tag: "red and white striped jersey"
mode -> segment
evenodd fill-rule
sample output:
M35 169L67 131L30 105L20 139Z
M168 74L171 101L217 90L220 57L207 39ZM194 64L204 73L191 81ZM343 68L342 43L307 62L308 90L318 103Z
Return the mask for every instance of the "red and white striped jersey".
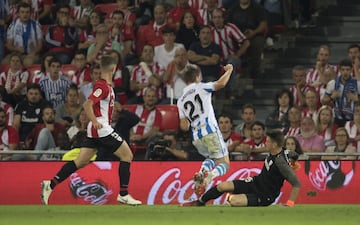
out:
M12 144L18 144L19 142L19 136L17 131L14 127L10 126L5 126L5 128L4 129L0 131L0 150L9 150L9 145Z
M237 26L231 23L226 23L223 29L216 29L214 26L212 29L212 35L213 41L221 47L222 51L222 59L224 63L227 59L228 59L229 55L233 54L242 44L246 37L237 27Z
M4 72L0 74L0 85L5 87L6 90L12 89L18 85L19 83L23 83L27 84L28 82L29 74L27 71L23 70L19 70L15 72L12 72L10 68L7 72ZM25 95L26 93L26 88L22 88L24 89L20 90L20 94Z
M4 111L6 115L6 120L8 125L11 126L13 125L14 112L14 108L9 104L3 101L0 101L0 107L3 108Z
M305 109L302 109L301 113L301 117L304 118L304 117L308 117L312 118L315 123L317 121L318 113L317 111L313 112L310 112L308 108L303 108Z
M91 82L92 82L91 75L91 68L89 66L85 66L83 70L79 71L78 71L74 74L70 74L72 75L68 76L70 80L74 83L79 87L80 87L86 82L85 84Z
M285 133L286 138L288 136L297 136L295 135L300 134L300 127L289 127L289 128L286 134Z
M38 84L40 83L40 79L41 80L49 75L49 73L46 73L46 74L42 72L38 72L36 73L35 73L30 82L33 83Z
M289 88L289 89L293 96L293 102L295 106L302 106L299 98L298 97L298 91L295 85L293 85L293 86ZM305 85L301 88L301 92L302 92L304 96L305 94L308 90L313 88L313 87L307 84Z
M133 132L138 135L143 135L150 131L153 127L160 127L161 123L161 119L162 119L160 111L155 108L151 110L146 109L143 105L137 105L136 109L135 110L135 114L140 117L140 120L138 124L133 127Z
M356 147L358 152L360 151L360 141L355 141L355 137L360 135L360 132L357 126L354 121L347 121L345 125L345 129L346 129L349 135L351 141L353 141L353 145Z
M199 9L203 9L207 8L207 3L206 5L205 0L189 0L188 2L189 6L193 8L198 10ZM222 7L222 1L220 0L218 0L218 3L217 7L220 8Z
M113 132L113 128L111 126L111 119L114 107L115 95L113 90L110 84L108 84L104 79L100 79L95 82L92 94L87 98L93 102L93 111L96 118L98 122L102 124L102 128L98 129L95 129L92 122L90 121L87 128L87 134L89 138L93 138L104 137L109 135Z
M145 73L145 71L140 67L142 66L138 65L133 69L132 73L131 78L132 81L136 81L138 83L142 83L149 82L149 80ZM152 64L148 65L149 69L155 74L159 75L161 78L165 70L159 63L155 62ZM159 100L160 99L163 98L164 94L163 87L161 84L159 87L156 87L152 85L149 86L153 88L157 91L156 92ZM140 89L142 90L137 91L136 95L139 96L143 96L144 92L144 89Z
M74 19L79 19L87 17L89 17L92 12L94 11L94 7L92 5L87 7L83 7L80 5L78 6L73 6L71 9L71 17Z
M315 68L313 68L309 70L306 76L306 83L310 84L311 85L316 82L319 82L320 76L318 70ZM335 65L326 64L324 69L325 71L331 69L333 69L336 73L337 69L337 66Z

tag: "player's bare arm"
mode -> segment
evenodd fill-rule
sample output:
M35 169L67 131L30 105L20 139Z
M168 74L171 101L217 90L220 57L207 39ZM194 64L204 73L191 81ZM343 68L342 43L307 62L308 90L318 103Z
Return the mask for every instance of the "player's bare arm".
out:
M225 73L216 81L215 81L214 85L214 89L217 90L218 90L225 87L227 83L228 82L230 77L233 70L233 65L231 64L226 64L228 65L224 66Z

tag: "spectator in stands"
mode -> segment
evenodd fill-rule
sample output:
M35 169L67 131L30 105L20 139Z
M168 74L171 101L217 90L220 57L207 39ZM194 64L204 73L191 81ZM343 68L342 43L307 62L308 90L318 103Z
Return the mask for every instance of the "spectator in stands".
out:
M253 78L257 78L257 77L261 72L261 55L263 52L264 47L265 39L264 35L267 29L267 23L265 11L263 7L258 4L254 1L250 0L240 0L238 4L235 4L229 9L228 14L227 21L231 21L233 23L244 33L246 37L250 42L250 46L247 51L248 61L247 75Z
M348 57L349 59L352 63L352 72L351 70L352 77L356 78L356 79L360 80L360 48L359 44L351 44L348 48Z
M158 99L157 100L156 90L152 88L146 88L143 98L145 103L142 105L137 105L135 110L135 114L140 117L140 122L136 125L133 128L130 132L130 142L139 145L146 145L148 140L159 132L160 128L161 120L161 115L160 111L156 109L155 105Z
M29 4L32 8L31 13L31 19L32 19L38 22L43 25L46 24L52 24L52 13L51 8L53 4L53 0L45 0L41 1L33 0L20 0L20 3L16 4L13 5L16 7L13 7L10 13L12 13L13 20L16 20L19 16L17 13L16 9L18 5L18 4L25 3Z
M359 102L360 88L360 82L355 79L351 75L352 64L350 60L346 59L341 61L339 65L340 75L335 80L331 80L328 84L326 89L326 93L322 100L322 104L326 105L330 103L334 104L335 122L339 127L343 127L346 122L353 119L354 107L355 103Z
M126 104L137 104L142 102L144 91L147 87L152 87L150 88L156 89L156 94L158 99L163 99L163 94L162 77L164 72L164 68L160 66L161 65L154 61L154 49L151 45L146 44L143 49L141 57L141 62L133 69L130 81L130 91L136 92L136 96L129 100Z
M6 24L7 26L9 19L10 21L9 10L9 1L7 0L0 0L0 6L1 4L0 11L0 59L3 59L5 55L5 46L6 28Z
M250 45L250 42L245 36L237 27L237 26L231 23L224 23L224 14L225 12L221 9L214 9L212 13L212 21L213 25L212 30L212 37L213 41L221 47L222 52L221 57L221 61L224 65L229 63L235 67L241 67L241 58L246 52ZM227 97L234 98L234 96L232 96L233 86L235 80L236 70L234 70L232 74L225 90Z
M77 68L76 72L73 74L67 74L67 75L72 82L72 83L76 84L79 88L84 85L92 81L90 76L91 70L90 65L86 63L86 54L84 51L80 50L79 50L75 52L75 54L73 60L74 63Z
M48 76L50 72L50 69L49 62L55 57L54 53L50 52L47 52L42 56L41 65L40 71L35 73L35 74L30 75L29 82L32 83L39 84L41 79L42 79Z
M267 152L267 150L265 144L266 140L265 131L265 126L262 122L258 121L256 121L251 124L251 138L249 138L245 139L242 143L235 148L236 153L237 152L241 152L246 154L246 156L242 156L241 160L242 159L255 160L263 160L266 156L259 153Z
M129 0L117 0L118 8L115 10L119 10L122 11L124 14L124 23L125 25L134 29L134 27L136 20L136 14L130 11L129 6Z
M43 39L40 24L30 18L31 5L24 3L20 3L17 8L19 18L12 22L9 27L7 32L6 43L6 47L8 51L13 52L19 52L22 56L24 66L26 67L33 64L38 60L40 51L42 50L43 44ZM3 59L2 64L9 64L10 60L10 55Z
M125 66L122 65L122 62L120 53L115 50L110 50L109 55L113 57L116 61L117 62L117 66L113 76L113 84L112 82L113 87L116 97L117 101L121 104L125 104L127 101L132 95L130 91L130 74L129 69Z
M116 41L122 44L122 51L120 52L124 61L122 62L126 65L129 60L133 58L132 48L133 44L133 40L135 39L134 27L132 26L127 25L124 17L125 17L123 11L117 10L112 13L111 18L110 36L113 41Z
M293 101L295 106L303 107L306 103L305 102L305 94L309 89L313 87L306 83L306 71L304 67L299 65L298 65L293 68L292 73L292 77L294 81L294 85L289 89L293 96Z
M201 75L200 69L197 65L189 63L186 50L182 47L183 48L179 48L175 51L175 55L172 62L170 62L163 76L163 81L165 85L166 90L166 94L165 98L161 101L161 104L176 104L178 98L180 98L183 92L184 87L187 87L183 76L187 66L192 66L197 67Z
M338 127L334 122L333 112L332 108L326 105L323 105L318 111L318 116L316 120L316 128L318 135L322 136L324 140L325 147L329 146L334 145L333 139L334 141L335 132Z
M315 89L310 89L306 91L305 96L305 106L302 110L302 117L310 117L315 121L317 120L318 114L319 104L318 106L319 99L318 94Z
M4 87L2 86L0 86L0 108L2 108L6 115L6 121L9 126L13 126L14 110L14 109L11 105L4 101L3 100L3 96L4 96L6 92Z
M204 82L212 81L217 79L220 74L220 58L222 54L220 46L212 41L211 32L211 28L208 26L204 26L200 28L199 39L201 41L194 42L190 47L188 51L188 55L190 62L194 63L200 67L203 76L202 78Z
M162 29L166 26L167 22L166 17L166 10L164 5L160 4L154 7L154 21L153 21L146 25L141 25L138 29L136 37L136 53L139 57L140 56L142 51L145 44L149 44L152 46L156 46L164 43L162 36Z
M336 74L336 66L329 64L330 50L330 48L326 45L321 45L318 50L316 58L316 63L314 67L307 72L306 78L306 82L312 86L317 88L321 86L326 85L328 81L335 78Z
M79 94L78 89L76 85L71 85L67 90L65 101L65 103L61 104L59 104L56 108L56 114L55 121L62 124L62 125L66 127L70 127L72 124L71 120L74 121L79 113L82 107L79 103ZM67 118L71 118L72 119L67 119Z
M300 155L303 154L303 151L301 146L299 142L296 138L297 137L291 136L287 136L284 141L284 146L286 150L289 150L294 151Z
M292 107L291 107L288 113L289 126L284 130L285 136L295 136L299 134L300 132L301 114L301 110L299 107L295 106L294 106Z
M345 129L346 129L349 135L350 140L356 148L356 149L360 150L360 104L358 103L357 102L355 106L354 119L351 121L347 121L345 125Z
M180 26L176 36L176 42L178 43L182 43L188 51L191 45L191 44L197 41L199 41L199 34L200 26L194 14L193 15L190 11L186 11L180 21Z
M193 8L199 9L198 10L198 12L203 21L203 24L206 25L210 25L212 24L213 16L213 11L216 9L220 9L221 5L221 0L202 0L204 6L197 6L202 8L197 8L190 4L190 0L189 3L189 5ZM196 1L199 2L201 1Z
M183 146L179 140L178 142L178 134L174 131L168 130L170 131L165 131L162 135L153 142L148 145L146 154L145 159L152 160L177 160L196 161L203 160L206 158L197 152L195 147L191 144L187 146Z
M197 10L189 6L188 1L186 0L177 0L177 6L171 8L168 14L168 22L174 26L178 31L180 27L180 21L182 17L186 11L190 11L193 15L195 15L197 21L202 25L203 23L203 21Z
M87 51L87 62L92 64L95 63L99 64L102 56L107 54L109 51L114 50L121 52L122 50L122 46L119 42L115 41L114 41L110 38L109 37L109 31L106 25L104 24L99 24L96 28L96 34L95 43L91 44Z
M18 148L19 140L19 136L17 130L13 127L7 124L7 117L5 112L3 108L1 106L0 109L0 151L13 150L17 150ZM0 161L10 160L12 156L13 155L0 154Z
M202 9L217 7L218 8L222 7L222 0L188 0L188 3L190 7L200 11Z
M29 77L29 73L24 69L23 70L22 60L20 54L16 53L11 53L10 56L10 65L9 70L4 72L0 74L0 86L4 86L11 104L14 106L20 101L24 99L26 92L26 85L28 82Z
M39 84L44 95L46 100L50 102L53 106L55 108L59 105L64 103L65 101L67 91L71 84L71 82L66 76L62 74L60 70L61 68L61 62L57 58L53 58L49 63L50 68L50 72L48 76L42 79Z
M242 136L234 131L233 130L233 122L232 118L228 115L224 114L220 114L222 115L219 115L218 120L219 128L225 143L226 143L229 152L230 152L234 151L237 146L242 143L243 139Z
M256 111L255 107L251 104L244 104L241 110L241 116L242 122L236 126L234 130L241 135L244 139L248 139L251 138L251 126L254 121L255 123L256 117Z
M13 125L17 130L20 138L20 142L24 141L27 134L34 128L36 124L40 123L42 118L41 113L42 108L48 105L52 105L44 99L42 99L40 86L37 84L30 84L27 89L26 99L22 101L16 106L15 110L15 114L14 118Z
M85 28L80 32L79 37L78 49L82 49L86 50L91 44L95 43L96 29L96 27L100 24L104 22L104 19L102 14L103 13L94 11L90 14L88 22Z
M49 27L45 36L45 41L46 45L50 52L54 52L55 56L59 59L62 64L69 64L73 57L76 44L77 46L78 34L76 28L70 26L70 7L67 5L59 5L56 12L57 23L54 25Z
M82 103L89 97L92 92L94 84L96 80L100 79L101 74L100 67L99 65L95 64L91 69L91 76L92 82L88 83L84 85L80 88L80 103Z
M356 148L351 143L349 135L347 131L344 127L341 127L336 130L335 137L335 146L330 146L326 148L325 152L330 153L334 152L345 153L350 154L347 156L322 156L321 159L324 160L356 160L358 156L352 156L351 154L357 152Z
M176 50L180 48L184 48L183 44L175 42L176 36L175 30L169 26L165 26L162 31L162 35L164 42L165 43L154 47L154 61L160 64L163 68L167 68L169 63L173 60L175 53Z
M304 117L301 122L300 129L300 134L299 134L295 136L301 145L304 152L316 153L317 152L324 152L325 148L324 142L323 138L319 135L317 134L316 130L315 123L312 118L308 117ZM310 156L309 159L319 159L322 157L318 156Z
M71 143L73 143L74 139L74 138L78 132L85 131L86 133L88 122L89 124L89 119L86 114L83 108L81 108L74 121L74 124L67 130L67 134L69 138Z
M79 5L73 6L71 8L71 17L72 21L71 22L72 26L74 26L80 28L85 28L89 20L89 18L91 14L94 10L94 5L92 2L92 0L79 0L80 4Z
M265 122L265 126L268 128L273 129L281 129L283 132L288 128L289 124L288 116L290 108L293 106L293 101L292 94L288 89L284 89L276 93L275 99L274 104L275 102L275 110L270 113L267 117Z
M47 106L42 109L42 119L43 123L36 124L36 125L26 137L25 143L26 149L33 150L49 150L54 149L59 146L58 139L59 135L62 133L67 136L65 127L59 123L55 122L55 111L51 106ZM37 159L41 159L41 155L38 155Z

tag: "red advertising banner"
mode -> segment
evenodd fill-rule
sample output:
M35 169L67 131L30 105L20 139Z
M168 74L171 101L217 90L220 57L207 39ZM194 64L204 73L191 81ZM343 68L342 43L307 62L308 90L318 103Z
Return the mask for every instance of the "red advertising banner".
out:
M201 162L133 162L131 166L131 178L129 186L129 191L134 197L139 199L145 204L151 205L156 204L179 204L191 198L195 198L192 179L194 172L199 170ZM325 204L360 204L360 198L360 175L358 171L360 166L360 161L301 161L301 168L296 172L302 184L298 204L318 203ZM95 162L73 174L66 180L55 188L49 200L49 204L117 204L116 198L119 191L118 162ZM42 180L51 179L65 162L0 162L0 204L41 204L40 197L40 184ZM264 162L246 162L238 161L231 163L231 168L227 174L214 180L211 184L212 186L226 180L240 179L258 174ZM286 202L290 192L290 185L286 182L276 203ZM223 196L214 201L213 204L224 204L225 200Z

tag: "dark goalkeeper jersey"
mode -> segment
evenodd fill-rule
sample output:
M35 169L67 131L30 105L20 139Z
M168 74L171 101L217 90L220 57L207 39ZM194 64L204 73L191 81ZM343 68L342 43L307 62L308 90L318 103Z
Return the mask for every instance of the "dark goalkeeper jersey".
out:
M294 187L300 187L300 182L292 168L290 167L289 150L282 150L279 154L275 155L269 155L265 160L265 162L261 172L258 176L253 177L253 181L257 191L260 196L271 196L275 199L279 194L285 179Z

